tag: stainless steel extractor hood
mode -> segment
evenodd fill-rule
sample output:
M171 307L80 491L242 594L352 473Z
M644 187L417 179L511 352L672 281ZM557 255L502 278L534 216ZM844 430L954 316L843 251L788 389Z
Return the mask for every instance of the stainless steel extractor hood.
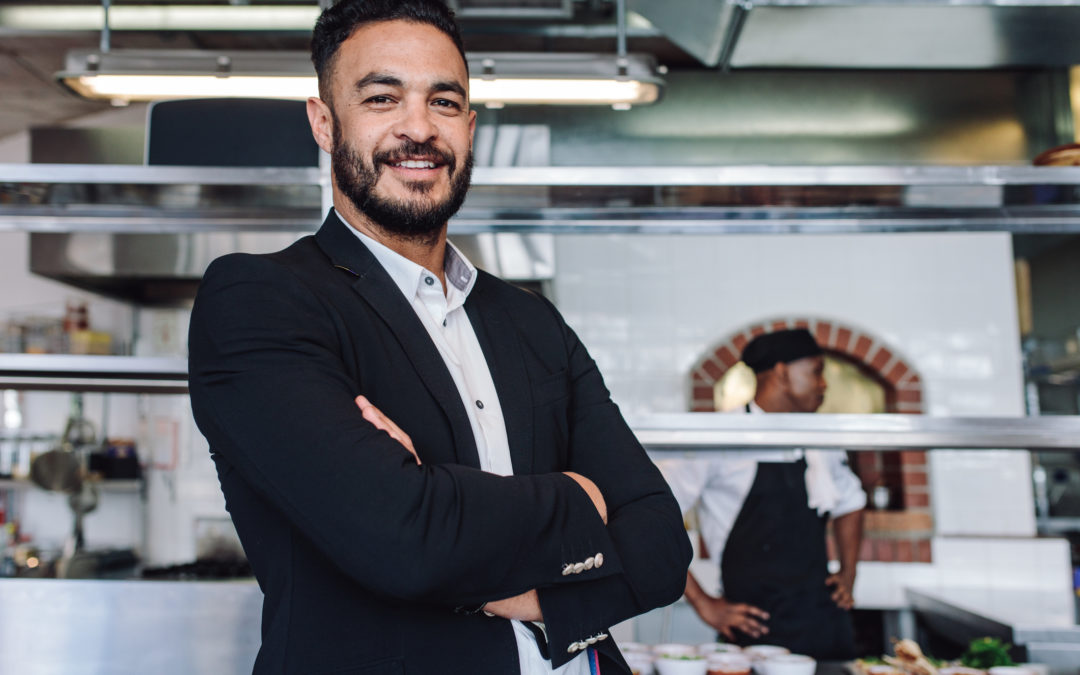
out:
M1075 0L1031 0L1005 2L998 0L681 0L628 0L630 8L645 18L669 38L706 65L739 68L938 68L1057 67L1080 63L1080 3Z
M192 299L206 268L213 259L231 252L265 253L282 249L307 232L201 232L177 234L129 234L85 232L81 233L32 233L30 266L32 272L86 290L148 306L184 305ZM453 241L477 267L508 280L518 282L540 282L552 278L554 271L554 241L551 234L486 233L454 236Z

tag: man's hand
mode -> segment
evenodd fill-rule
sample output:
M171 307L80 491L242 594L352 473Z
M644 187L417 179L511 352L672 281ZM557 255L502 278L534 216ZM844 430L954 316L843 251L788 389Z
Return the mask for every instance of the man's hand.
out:
M531 590L520 595L486 603L484 607L484 612L506 619L543 622L543 619L536 590Z
M825 582L825 584L834 588L830 598L840 607L845 610L851 610L854 604L852 592L854 581L853 575L847 575L842 571L839 573L828 576Z
M763 622L768 620L770 614L755 606L744 603L733 603L721 597L704 596L692 605L703 621L718 631L729 641L734 641L736 637L733 632L737 630L754 638L758 638L769 633L768 628Z
M391 420L362 395L356 397L355 402L361 411L364 418L378 429L383 430L407 449L414 457L417 464L421 463L417 453L414 448L410 437L406 434Z
M604 523L607 524L608 518L606 503L602 494L593 481L581 475L574 472L562 472L577 482L585 491L588 494Z

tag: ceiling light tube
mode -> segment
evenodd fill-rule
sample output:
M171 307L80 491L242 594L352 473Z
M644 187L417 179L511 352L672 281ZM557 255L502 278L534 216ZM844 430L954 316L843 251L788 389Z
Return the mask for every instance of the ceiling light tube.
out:
M221 6L177 5L113 5L110 9L109 23L112 30L129 31L162 31L185 30L214 31L240 30L249 31L310 31L320 13L319 7L314 5L235 5ZM102 28L104 21L104 9L100 6L74 5L15 5L0 8L0 30L17 31L96 31Z
M116 50L109 52L78 51L69 53L65 70L56 77L82 97L120 101L147 101L186 98L224 97L305 99L317 95L317 84L306 52L173 52ZM614 57L599 54L470 54L470 99L474 104L589 105L614 105L620 107L652 103L660 98L663 82L651 57L631 55L625 75L618 75Z

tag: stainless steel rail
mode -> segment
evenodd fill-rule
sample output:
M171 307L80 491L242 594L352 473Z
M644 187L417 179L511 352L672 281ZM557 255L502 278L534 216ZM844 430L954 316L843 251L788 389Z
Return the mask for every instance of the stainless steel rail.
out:
M640 442L653 454L793 447L834 448L857 451L948 448L953 449L1019 449L1065 451L1080 450L1080 416L1010 417L933 417L918 415L857 415L793 414L743 415L698 413L656 414L631 420L631 425ZM187 392L187 364L184 358L103 356L0 354L0 389L8 389L183 394Z
M61 354L0 354L0 389L135 393L182 394L187 392L187 362L182 358L68 355Z
M637 166L589 167L567 166L526 167L477 167L473 173L473 186L865 186L1080 185L1080 167L1041 167L1000 165L958 166L915 166L849 165L813 166L763 165L734 166ZM96 184L295 185L320 185L329 181L319 168L243 168L62 164L0 164L0 183Z
M970 166L713 166L705 167L484 167L475 169L469 200L450 226L453 234L495 232L687 234L985 231L1032 232L1080 232L1080 187L1080 167ZM330 177L317 168L242 168L94 165L0 164L0 231L178 233L205 231L312 231L324 217L318 195L327 191Z
M867 415L783 414L755 415L685 413L651 416L631 420L631 425L640 442L652 453L800 447L831 448L859 451L884 450L911 450L941 448L958 449L1018 449L1063 451L1080 449L1080 416L1010 417L933 417L918 415Z

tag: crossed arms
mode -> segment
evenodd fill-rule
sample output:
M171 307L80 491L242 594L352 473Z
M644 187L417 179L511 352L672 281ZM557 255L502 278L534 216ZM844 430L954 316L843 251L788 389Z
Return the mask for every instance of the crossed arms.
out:
M483 608L486 613L503 618L530 621L544 621L536 590L532 589L522 594L504 599L485 602ZM413 456L418 465L422 463L410 437L395 423L375 406L364 395L358 395L355 401L365 419L397 441ZM607 524L607 506L600 491L592 481L574 472L562 472L579 484L589 497L604 523Z

